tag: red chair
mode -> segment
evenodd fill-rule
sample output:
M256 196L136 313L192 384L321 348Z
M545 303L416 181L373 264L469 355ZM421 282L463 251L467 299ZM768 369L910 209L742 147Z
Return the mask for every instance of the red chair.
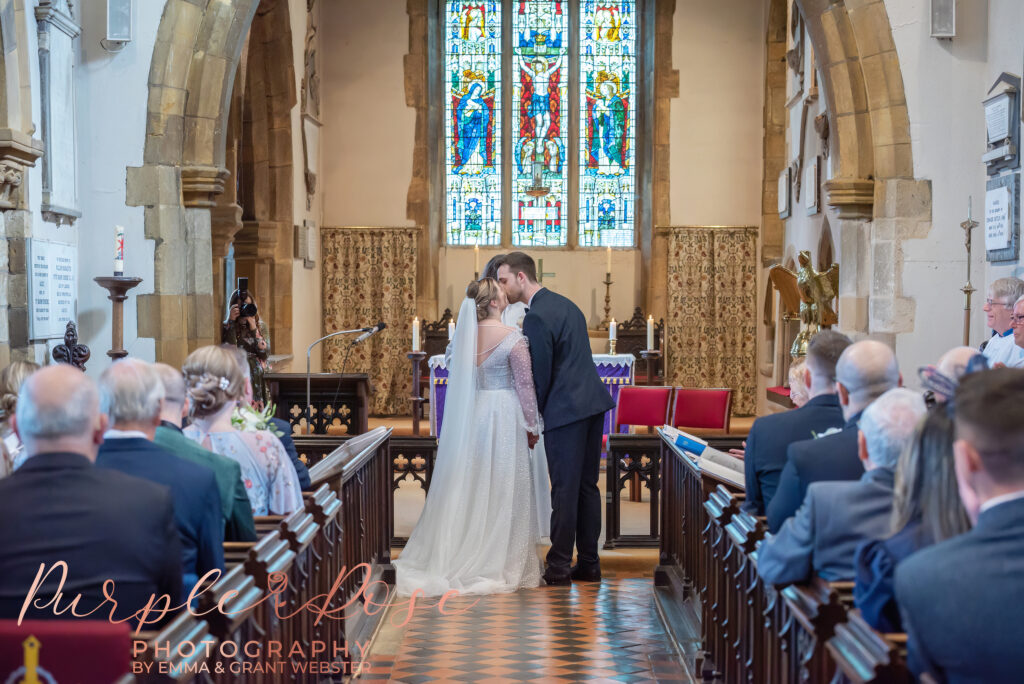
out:
M652 432L654 427L662 427L668 419L668 410L671 403L672 387L656 386L624 386L620 390L615 411L612 434L618 434L622 426L648 427L648 432ZM635 473L630 483L630 501L641 502L640 479Z
M129 624L111 624L105 620L73 620L24 620L20 626L13 620L0 620L0 681L35 682L114 682L131 673L131 641Z
M723 388L705 389L676 388L676 392L671 423L673 427L687 429L722 430L728 435L730 425L732 389Z

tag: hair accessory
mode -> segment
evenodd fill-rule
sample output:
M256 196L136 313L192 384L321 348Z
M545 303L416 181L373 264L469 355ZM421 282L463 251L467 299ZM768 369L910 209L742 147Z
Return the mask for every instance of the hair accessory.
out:
M219 381L219 388L226 391L230 385L230 380L222 376Z

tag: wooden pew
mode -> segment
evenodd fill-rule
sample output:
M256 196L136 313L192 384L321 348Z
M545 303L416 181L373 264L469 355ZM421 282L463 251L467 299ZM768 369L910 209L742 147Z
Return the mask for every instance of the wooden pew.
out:
M874 630L866 623L858 610L850 610L847 615L846 621L836 626L834 635L826 644L829 655L846 678L856 684L908 684L912 678L906 667L906 634L881 634Z
M216 648L218 639L211 634L207 623L186 612L180 614L159 632L141 632L133 638L133 653L136 649L135 642L144 642L146 648L133 659L149 667L149 671L138 675L134 680L140 684L177 682L181 684L192 683L203 684L215 681L211 674L202 673L203 669L214 670L210 663L216 661L218 656Z
M199 596L198 611L209 626L210 632L221 642L230 641L237 645L253 641L260 642L264 640L265 623L260 623L264 613L256 609L248 609L264 597L264 588L258 585L252 575L246 573L244 565L239 563L234 565L211 589ZM255 678L239 677L230 673L231 663L243 664L247 659L243 651L222 653L223 672L213 674L214 682L261 681Z

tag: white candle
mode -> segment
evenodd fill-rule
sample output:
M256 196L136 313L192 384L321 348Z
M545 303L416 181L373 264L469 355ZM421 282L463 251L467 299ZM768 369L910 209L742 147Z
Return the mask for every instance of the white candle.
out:
M476 274L480 274L480 263L479 258L480 260L479 246L475 244L474 249L474 270Z
M448 325L448 339L450 342L453 338L455 333L455 321L450 321Z
M412 352L420 352L420 325L418 317L414 317L412 325Z
M647 321L647 350L654 350L654 324L653 317L654 316L650 315Z
M606 273L611 274L611 265L612 251L609 245L606 252Z
M117 225L115 233L115 250L114 271L115 275L123 275L124 269L124 240L125 230L123 226Z
M609 340L617 340L617 324L614 318L610 321L609 330Z

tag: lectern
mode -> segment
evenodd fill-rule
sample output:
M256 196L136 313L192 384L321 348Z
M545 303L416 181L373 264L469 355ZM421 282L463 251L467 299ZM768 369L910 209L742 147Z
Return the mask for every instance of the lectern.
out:
M310 382L310 409L312 433L323 435L331 433L353 435L366 433L368 428L369 396L371 392L369 375L361 374L313 373ZM276 406L276 417L287 420L298 434L307 434L304 423L306 412L306 373L269 373L264 376L270 395Z

